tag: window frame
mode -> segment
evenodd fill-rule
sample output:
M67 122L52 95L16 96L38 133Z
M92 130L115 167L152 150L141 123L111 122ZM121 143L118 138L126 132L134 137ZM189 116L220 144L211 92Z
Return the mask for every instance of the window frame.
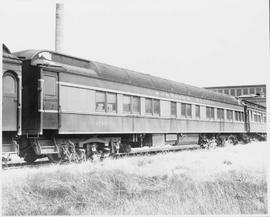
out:
M242 89L237 89L236 94L236 96L241 96L242 94Z
M181 103L181 117L188 118L192 118L192 104L188 103ZM190 114L187 112L190 111ZM190 105L190 109L188 108Z
M224 113L224 109L222 108L217 108L217 119L222 120L223 120L225 119L224 115L225 117Z
M95 104L95 110L96 112L100 112L105 113L106 111L106 92L102 91L96 91L95 94L95 102L96 106ZM97 101L97 95L98 93L102 93L104 96L104 104L103 108L105 109L99 110L98 109L97 103L103 103L103 101Z
M255 94L255 88L249 88L250 95L251 94Z
M139 96L135 96L124 94L123 95L122 106L122 110L124 114L140 114L141 112L141 98ZM127 96L130 100L130 104L129 111L126 111L124 108L124 98L127 98ZM134 107L135 103L134 104L135 100L133 99L138 99L138 111L135 111Z
M215 120L215 107L207 106L206 107L206 119L211 120Z
M132 110L131 108L132 106L132 102L131 95L123 95L122 106L122 110L124 114L131 114ZM124 98L129 98L130 102L129 107L129 111L127 111L124 109L124 105L127 103L124 103Z
M47 75L43 75L44 84L43 85L43 93L46 98L50 98L51 97L53 98L57 96L57 76L56 76L49 74L45 74ZM49 81L45 79L48 78L52 78L54 79L53 83L54 83L53 87L54 85L54 94L50 94L47 92L45 91L48 90L48 88L47 88L46 88L48 84L49 83L45 81ZM50 89L52 88L49 88L49 90Z
M227 109L226 112L227 113L226 118L228 121L233 121L233 110L231 110Z
M170 101L170 116L172 117L176 117L177 115L177 102L173 101Z
M15 75L11 72L8 72L4 73L4 74L2 78L2 95L5 96L17 96L18 94L18 81ZM14 92L13 93L9 92L5 92L6 88L5 88L6 86L4 80L6 78L8 77L12 78L14 87L13 88Z
M153 106L152 99L150 98L145 98L145 114L148 115L153 115ZM147 101L151 103L148 104L150 105L150 109L148 108L147 107L148 103L146 103Z
M141 112L141 98L138 96L131 96L131 108L132 114L140 114ZM138 100L138 107L139 107L138 111L134 111L134 98L137 98Z
M160 103L160 99L148 98L149 97L145 98L145 114L147 115L156 116L160 116L161 112L161 107L160 109L161 104ZM147 106L146 101L151 101L150 106L151 104L151 112L147 112L146 109L147 109L146 106ZM158 112L159 113L155 112L155 108L154 108L155 106L155 102L158 102Z
M160 99L152 99L152 110L153 108L152 112L154 116L160 116ZM158 102L158 113L155 112L155 102Z
M117 99L117 93L105 91L101 91L97 90L95 92L95 111L99 113L117 113L118 100ZM104 106L104 110L98 110L97 107L97 93L103 93L105 96ZM108 111L108 95L110 94L115 95L115 109L116 110Z
M117 113L117 93L110 92L106 92L106 98L105 96L106 100L106 108L105 106L106 110L106 113ZM108 103L109 105L108 101L108 97L109 99L108 95L110 94L115 96L115 110L109 111L108 110Z
M201 113L200 115L201 112L200 105L195 105L195 117L198 119L202 118L201 117ZM197 108L198 108L198 109L197 110Z

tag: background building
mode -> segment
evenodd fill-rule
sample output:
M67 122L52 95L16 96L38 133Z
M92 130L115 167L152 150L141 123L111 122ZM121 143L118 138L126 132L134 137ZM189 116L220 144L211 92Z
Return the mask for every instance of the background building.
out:
M233 96L261 105L266 106L266 86L265 84L262 84L258 85L250 85L230 86L223 86L209 87L205 87L205 89L207 89L211 90L215 92L221 93Z

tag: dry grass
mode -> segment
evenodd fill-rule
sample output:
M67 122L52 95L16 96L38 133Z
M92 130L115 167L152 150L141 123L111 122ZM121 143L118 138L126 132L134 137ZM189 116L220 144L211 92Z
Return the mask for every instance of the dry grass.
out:
M231 147L221 148L213 150L202 150L163 154L114 160L106 160L102 163L86 163L44 167L37 169L11 170L2 172L2 207L3 215L73 215L136 214L239 214L267 214L266 149L266 142L248 144Z

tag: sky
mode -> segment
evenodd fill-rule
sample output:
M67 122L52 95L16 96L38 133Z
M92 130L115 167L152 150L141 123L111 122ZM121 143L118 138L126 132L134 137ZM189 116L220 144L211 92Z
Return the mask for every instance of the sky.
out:
M109 64L197 86L201 87L210 86L265 84L270 82L268 74L270 70L269 55L269 6L267 0L109 0L63 1L64 5L64 28L63 53ZM44 1L40 0L31 1L27 0L10 0L0 2L1 34L1 39L9 48L13 52L26 49L45 49L54 50L55 32L55 0Z

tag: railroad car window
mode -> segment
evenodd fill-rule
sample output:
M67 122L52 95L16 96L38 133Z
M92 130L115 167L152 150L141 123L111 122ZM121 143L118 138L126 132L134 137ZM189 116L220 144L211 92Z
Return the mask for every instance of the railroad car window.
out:
M243 119L242 112L239 112L239 121L243 121Z
M126 113L131 113L131 96L124 95L123 98L123 112Z
M117 95L114 93L107 93L107 112L116 112L117 99Z
M135 113L140 113L140 97L133 96L132 99L132 112Z
M191 104L181 103L181 115L185 117L192 117L191 108Z
M261 122L261 115L259 113L258 118L258 122Z
M231 110L227 110L227 120L233 120L233 111Z
M206 107L206 117L209 119L215 119L214 108L215 107Z
M255 93L255 89L254 88L250 88L250 94L254 94Z
M258 121L261 122L261 114L259 114L258 117Z
M210 107L206 107L206 116L209 120L211 117Z
M181 116L186 116L186 104L185 103L181 103Z
M235 96L235 89L231 89L230 91L230 95Z
M198 118L200 118L200 106L199 105L195 105L195 116Z
M241 89L237 89L237 96L240 96L241 94Z
M44 93L45 95L54 96L56 95L56 77L50 76L44 76Z
M235 111L235 120L238 121L238 113L239 112Z
M221 109L220 112L220 118L223 119L224 119L224 109Z
M172 116L176 117L176 102L171 102L171 116Z
M248 94L248 89L246 88L244 89L243 90L243 94L246 95Z
M244 121L244 113L239 111L235 111L235 120L238 121Z
M225 89L224 92L224 93L228 95L229 93L229 89Z
M219 93L223 93L223 90L218 90Z
M145 112L148 114L152 114L152 99L148 98L146 98L145 101Z
M254 114L254 121L257 122L258 122L258 118L257 114Z
M250 120L253 121L253 113L250 109Z
M224 117L224 109L218 108L217 111L217 117L218 119L222 119L223 121Z
M16 82L14 77L10 75L5 75L3 78L3 92L6 94L12 94L16 93Z
M105 112L105 92L96 91L96 111L101 112Z
M153 99L153 110L154 108L153 112L154 114L159 115L160 113L160 100Z
M186 113L187 111L186 116L188 117L192 117L191 106L191 104L186 104Z
M211 107L211 118L214 119L215 119L215 112L214 114L215 108Z

